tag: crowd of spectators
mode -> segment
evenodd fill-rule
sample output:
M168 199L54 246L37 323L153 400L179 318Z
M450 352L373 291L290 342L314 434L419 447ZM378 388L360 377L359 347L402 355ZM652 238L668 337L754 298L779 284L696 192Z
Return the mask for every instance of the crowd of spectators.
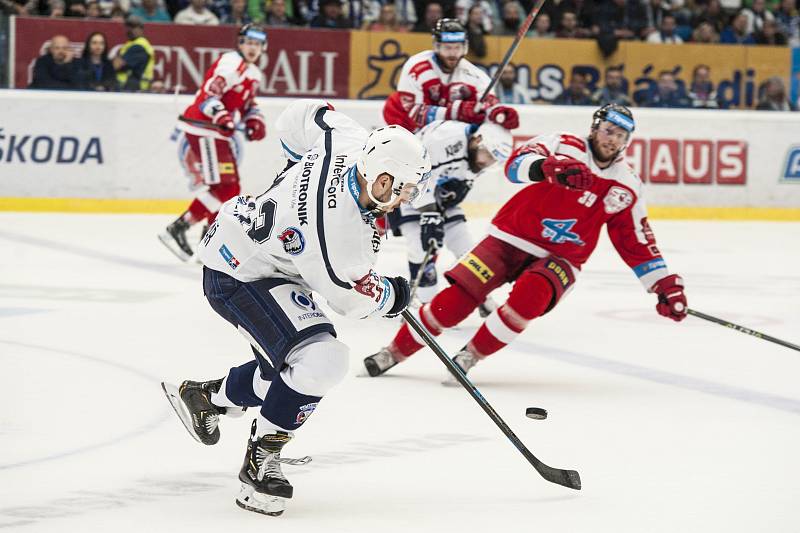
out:
M486 35L515 35L535 0L138 0L0 0L0 9L8 14L82 18L109 18L121 20L128 15L138 16L145 22L170 22L201 25L260 23L279 27L298 26L335 29L365 29L401 32L429 32L434 22L444 16L459 18L468 28L471 49L479 58L486 53ZM603 53L610 56L622 40L637 40L654 43L682 44L686 42L755 45L775 45L800 44L799 0L548 0L527 36L531 38L596 39Z

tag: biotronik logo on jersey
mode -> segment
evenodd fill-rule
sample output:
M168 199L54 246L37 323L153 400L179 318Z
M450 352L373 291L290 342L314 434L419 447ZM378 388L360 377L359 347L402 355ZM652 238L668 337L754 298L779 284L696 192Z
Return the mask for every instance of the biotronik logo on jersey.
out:
M302 233L298 228L292 227L288 227L279 234L278 239L282 242L284 250L287 254L294 256L301 254L305 248L305 239Z

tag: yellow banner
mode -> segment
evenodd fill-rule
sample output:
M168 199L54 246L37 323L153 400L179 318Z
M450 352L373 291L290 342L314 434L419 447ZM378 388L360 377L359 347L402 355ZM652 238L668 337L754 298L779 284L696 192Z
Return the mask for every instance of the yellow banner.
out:
M712 80L724 105L733 108L753 108L758 102L758 86L770 76L780 76L788 83L791 71L791 50L786 47L723 45L665 45L636 42L623 42L612 56L604 59L594 40L524 39L511 61L517 65L518 82L527 87L534 101L541 103L552 102L568 84L571 72L575 69L588 76L591 91L603 84L603 71L609 65L619 65L623 67L629 95L640 94L656 83L660 70L670 70L689 87L695 66L702 64L710 66ZM431 35L418 33L407 34L353 31L351 35L351 59L349 97L364 99L384 99L392 93L404 62L412 55L432 47ZM487 54L484 58L467 57L492 74L514 40L510 37L487 37Z

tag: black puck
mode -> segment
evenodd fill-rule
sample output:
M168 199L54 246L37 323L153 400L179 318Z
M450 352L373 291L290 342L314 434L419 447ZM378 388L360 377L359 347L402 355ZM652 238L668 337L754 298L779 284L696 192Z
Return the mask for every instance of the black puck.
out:
M543 420L547 418L547 412L545 409L534 407L527 407L526 410L526 416L533 419L539 420Z

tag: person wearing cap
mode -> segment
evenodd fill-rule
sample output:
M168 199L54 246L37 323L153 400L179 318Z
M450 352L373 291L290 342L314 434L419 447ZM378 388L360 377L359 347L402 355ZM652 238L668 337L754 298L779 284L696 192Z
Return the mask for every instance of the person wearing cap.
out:
M223 53L208 70L194 100L179 118L178 129L183 131L179 140L179 157L195 197L185 212L170 224L158 236L162 243L181 260L188 261L194 253L185 234L191 226L202 221L211 225L223 202L240 194L240 184L237 158L241 151L240 140L235 134L240 128L248 141L260 141L266 136L266 125L255 99L263 78L257 63L267 48L267 32L261 25L247 23L238 30L237 50Z
M135 16L128 16L124 22L128 39L120 49L117 55L112 61L114 68L117 72L117 80L121 90L133 92L148 91L153 78L155 53L151 44L144 36L144 25L141 19Z
M534 320L553 310L572 289L582 266L594 251L604 226L614 247L647 292L657 296L656 310L660 315L681 322L687 315L687 302L682 277L669 271L648 222L642 181L625 161L624 154L635 128L634 116L626 106L609 103L594 112L588 137L557 131L532 138L512 152L506 163L505 174L509 181L525 186L503 205L492 220L487 236L444 275L451 284L416 312L420 321L433 336L460 323L493 291L507 283L512 285L507 301L490 314L460 352L454 356L454 361L466 374L478 363L512 342ZM389 345L373 356L371 376L381 375L425 346L424 340L404 323ZM580 323L574 323L576 333L582 332ZM446 384L456 383L448 378Z
M342 4L341 0L320 0L319 5L320 12L310 21L309 26L313 28L332 29L347 29L351 28L350 22L343 14Z
M514 108L499 104L495 94L488 94L483 100L479 101L491 82L488 75L464 57L468 50L467 33L465 28L457 19L442 19L437 22L433 32L433 49L421 52L408 59L402 68L396 91L386 100L383 110L384 121L388 124L399 124L413 132L436 120L456 120L473 124L480 124L487 120L510 130L519 126L518 113Z

